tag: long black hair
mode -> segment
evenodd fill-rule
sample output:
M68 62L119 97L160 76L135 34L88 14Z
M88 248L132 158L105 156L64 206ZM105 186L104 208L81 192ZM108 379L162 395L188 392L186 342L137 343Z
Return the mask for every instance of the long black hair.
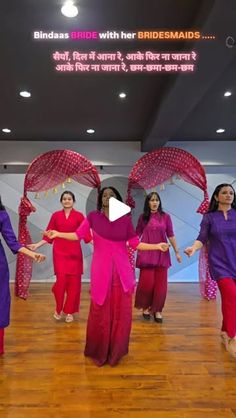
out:
M122 198L120 194L117 189L111 186L107 187L105 187L101 189L98 195L97 208L97 210L101 211L102 207L102 199L104 191L108 189L111 189L114 193L116 197L116 199L122 202L123 202Z
M161 215L165 213L162 208L162 205L160 197L158 193L156 192L150 192L146 197L144 204L143 215L143 219L145 223L148 223L150 218L151 212L150 205L149 207L149 202L153 196L156 196L159 202L158 208L157 210L160 214Z
M0 210L5 210L5 208L2 203L1 199L1 195L0 198Z
M65 191L61 194L60 201L61 202L62 202L64 195L69 194L72 198L73 202L75 202L76 198L75 200L75 195L70 191Z
M217 197L218 197L220 190L224 187L229 187L233 190L234 194L234 198L232 204L231 203L231 208L236 209L236 200L235 191L232 185L227 183L223 183L223 184L218 185L215 189L212 195L210 202L209 207L207 212L214 212L218 210L218 201L214 198Z

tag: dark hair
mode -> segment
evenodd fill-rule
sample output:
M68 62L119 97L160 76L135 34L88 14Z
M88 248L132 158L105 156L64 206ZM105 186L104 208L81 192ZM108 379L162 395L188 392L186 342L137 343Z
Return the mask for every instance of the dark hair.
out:
M116 199L122 202L123 202L122 198L120 194L117 189L111 186L107 187L105 187L101 189L98 195L97 208L97 210L101 211L102 207L102 199L104 191L108 189L111 189L114 193L116 197Z
M231 209L232 208L236 209L236 200L235 191L232 185L227 183L223 183L223 184L218 185L215 189L212 195L210 202L209 207L207 212L214 212L218 210L218 203L216 199L215 200L215 196L218 197L220 190L224 187L231 187L234 193L234 197L233 201L231 205Z
M5 210L5 208L2 203L1 199L1 195L0 198L0 210Z
M65 191L61 194L60 201L61 203L62 201L62 200L65 194L69 194L72 198L74 203L76 201L75 196L71 191Z
M162 205L160 197L158 193L156 192L150 192L146 197L144 204L143 215L143 219L145 223L148 223L150 218L151 212L150 205L149 207L149 202L154 195L156 196L159 201L158 211L161 215L165 213L162 208Z

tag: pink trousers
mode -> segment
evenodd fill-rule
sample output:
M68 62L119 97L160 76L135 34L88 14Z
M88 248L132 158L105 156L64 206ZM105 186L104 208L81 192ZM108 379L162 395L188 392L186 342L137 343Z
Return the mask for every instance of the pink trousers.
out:
M136 308L145 310L149 308L151 313L162 312L165 303L167 292L167 268L163 267L156 267L154 268L140 268L140 274L139 281L136 292L135 303Z
M54 294L56 302L56 311L59 315L62 311L67 314L71 314L75 313L79 311L80 300L81 286L81 276L67 275L56 275L56 281L52 288L52 291Z
M0 354L1 356L4 352L4 328L0 328Z
M91 357L98 366L101 366L108 362L112 366L116 365L122 357L128 353L129 339L131 330L132 314L132 297L131 293L125 293L122 287L118 274L114 271L112 282L106 298L104 304L101 306L92 301L91 302L87 326L87 332L85 352L85 356Z

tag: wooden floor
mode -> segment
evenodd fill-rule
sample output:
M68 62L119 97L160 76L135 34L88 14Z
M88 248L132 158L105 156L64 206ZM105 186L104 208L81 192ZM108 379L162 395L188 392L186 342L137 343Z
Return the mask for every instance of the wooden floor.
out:
M48 284L32 284L31 289L31 297L26 301L13 298L11 326L6 330L6 354L0 360L0 418L122 418L236 418L236 363L221 345L219 336L221 316L219 302L201 300L197 284L170 284L163 324L147 323L140 317L140 312L134 311L133 325L129 355L124 358L119 365L113 368L107 365L101 368L96 367L91 360L83 356L86 322L89 303L88 285L83 286L81 313L76 322L69 324L55 322L52 317L53 309L53 298Z

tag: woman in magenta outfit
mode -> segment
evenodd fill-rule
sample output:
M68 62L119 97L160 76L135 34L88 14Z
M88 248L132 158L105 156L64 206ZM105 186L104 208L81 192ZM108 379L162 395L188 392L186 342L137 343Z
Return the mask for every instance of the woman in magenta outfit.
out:
M155 321L160 323L163 321L162 316L162 311L165 303L167 291L167 275L168 269L171 265L170 255L169 251L163 252L155 251L138 252L136 265L140 270L140 275L135 298L135 307L143 310L143 315L144 319L149 320L152 313ZM138 221L136 232L141 238L142 242L148 243L167 242L167 237L170 242L175 252L177 261L181 263L181 257L178 250L170 216L163 211L160 196L155 191L147 195L144 205L144 211Z
M208 250L208 255L209 267L212 278L217 281L221 296L222 310L223 319L221 331L222 340L227 350L236 358L236 204L235 189L229 184L225 183L217 186L211 198L208 211L203 217L200 232L197 239L191 247L186 248L185 253L190 257L205 244L207 244Z
M109 198L114 197L118 200L122 201L120 194L114 187L106 187L100 191L98 199L98 206L97 211L91 212L75 233L66 234L55 231L46 231L47 235L52 238L58 237L73 240L83 239L91 229L93 236L94 251L91 268L91 302L87 328L85 355L91 357L99 367L108 362L112 366L118 363L121 357L128 353L129 338L131 329L132 311L132 295L135 285L135 278L133 270L128 257L127 242L133 249L166 251L170 245L165 243L153 244L148 244L140 243L137 235L134 231L130 215L126 215L113 222L109 221Z
M0 239L0 355L4 354L4 329L9 325L10 319L10 299L9 276L9 270L5 252ZM16 237L12 228L10 220L8 215L2 203L0 197L0 232L10 250L15 254L19 252L30 257L35 261L40 262L44 260L45 256L39 253L35 253L24 247L17 241Z

